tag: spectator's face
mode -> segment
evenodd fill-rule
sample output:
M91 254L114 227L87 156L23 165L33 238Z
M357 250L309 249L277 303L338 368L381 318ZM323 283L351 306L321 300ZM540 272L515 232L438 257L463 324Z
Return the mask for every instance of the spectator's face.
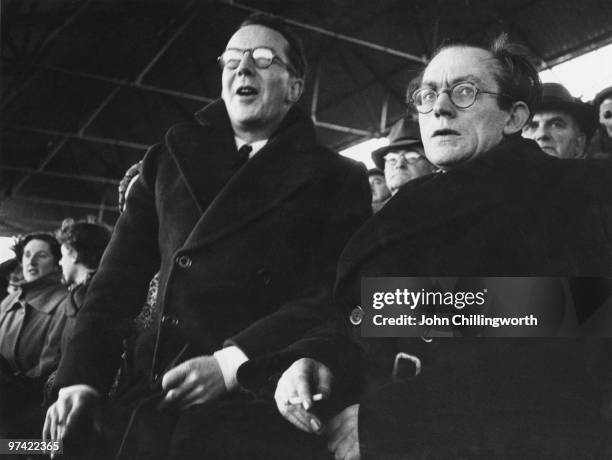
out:
M432 173L435 168L427 159L422 156L422 149L419 147L407 147L409 148L395 150L390 152L385 155L385 177L387 185L393 196L402 185L421 176Z
M73 283L76 279L76 268L77 252L72 248L62 243L61 250L62 257L60 260L59 264L62 270L62 278L64 283L69 284Z
M237 68L231 69L227 66L223 69L222 78L222 97L225 103L233 126L236 133L275 129L280 123L289 109L300 97L302 86L302 82L291 74L287 68L275 61L268 68L262 69L256 67L249 51L242 55L240 63ZM288 44L284 37L274 30L258 25L249 25L239 29L230 39L226 48L234 48L242 50L264 47L270 48L285 63L289 62L287 54Z
M57 269L56 261L54 258L49 244L45 241L37 239L33 239L28 242L24 248L22 259L22 265L24 280L27 282L31 282L47 275Z
M389 197L390 193L385 182L385 178L381 175L378 174L374 175L370 175L369 180L372 196L372 203L378 203L383 201Z
M523 129L523 137L535 140L543 151L549 155L564 159L578 158L583 155L585 146L586 139L575 120L570 114L556 110L537 112L532 119Z
M419 113L419 122L426 155L430 162L444 169L449 169L470 160L494 147L502 140L506 124L510 117L510 113L498 107L497 96L488 94L479 93L473 105L467 108L461 109L454 106L451 101L447 92L439 95L432 111L425 114ZM478 89L493 92L500 91L494 75L494 62L490 53L482 49L465 47L451 47L440 52L427 66L423 76L422 87L430 87L439 92L460 81L468 81L476 85Z
M612 137L612 98L607 98L599 105L599 120L600 124L604 127L608 135L608 136Z

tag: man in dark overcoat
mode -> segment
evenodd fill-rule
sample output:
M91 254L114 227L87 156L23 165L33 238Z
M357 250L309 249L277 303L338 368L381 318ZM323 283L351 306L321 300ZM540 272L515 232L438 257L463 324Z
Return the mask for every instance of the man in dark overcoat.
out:
M363 277L406 276L528 277L609 276L612 272L612 244L610 238L610 202L612 195L609 165L555 159L543 153L535 142L519 137L541 88L535 68L502 39L491 49L454 44L441 49L432 59L410 92L418 113L426 157L444 171L410 181L354 235L340 257L336 286L336 300L341 315L338 335L317 331L278 354L244 364L237 375L242 385L255 389L277 370L290 365L278 382L274 398L280 413L300 430L314 433L311 452L320 452L321 437L337 459L378 458L382 459L603 458L609 454L605 445L608 429L599 418L598 385L581 340L572 338L487 338L477 337L361 338L361 284ZM561 319L575 314L564 290L551 289L558 296L547 313ZM393 373L398 352L418 358L418 369L408 361ZM286 458L308 458L303 450L289 453ZM324 416L334 402L339 409L331 419ZM539 315L549 302L537 302ZM315 393L323 394L323 403L313 399ZM213 430L206 440L216 439ZM601 341L589 345L602 348Z
M137 412L148 412L143 397L152 397L152 422L162 435L172 436L173 426L189 407L210 401L243 397L236 383L236 370L243 361L281 349L324 320L331 311L329 299L338 255L349 237L371 213L369 188L364 167L318 144L312 121L295 106L302 92L306 61L298 41L279 20L258 14L247 19L233 35L218 61L222 67L222 98L196 114L196 123L176 125L167 132L164 142L151 148L143 159L142 170L127 199L126 209L120 218L78 318L71 345L56 377L59 399L48 410L44 434L49 439L63 438L93 411L113 381L120 362L124 325L137 315L144 301L151 276L159 269L159 322L151 358L136 355L134 360L147 366L146 381L129 386L122 400L128 407L137 402ZM157 446L133 455L165 457L165 451ZM156 435L150 433L135 441L142 444L156 444Z

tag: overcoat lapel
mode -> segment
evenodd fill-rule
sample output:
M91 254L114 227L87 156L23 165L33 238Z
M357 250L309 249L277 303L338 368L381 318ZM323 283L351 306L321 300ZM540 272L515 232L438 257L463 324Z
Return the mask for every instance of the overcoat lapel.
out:
M265 147L229 178L225 173L226 183L216 189L217 193L206 208L182 248L188 250L207 244L236 231L258 218L276 206L313 178L313 159L310 153L313 143L305 139L314 139L314 134L304 132L310 128L304 123L299 123L303 116L294 110L288 114L279 130L280 134L271 138ZM230 138L231 146L219 139L208 157L233 157L236 151L233 133L222 136ZM217 164L225 166L224 171L230 171L234 160L227 162L217 159ZM193 188L200 194L207 192ZM212 171L209 176L219 172Z
M538 166L550 160L534 143L534 149L512 148L515 141L506 141L488 154L448 173L438 173L409 182L376 214L355 234L346 247L339 263L337 286L375 252L393 245L397 241L410 239L431 229L446 225L457 218L502 205L506 201L515 199L532 191L534 182L538 181Z
M166 142L169 148L169 152L176 163L182 178L200 214L204 213L210 203L236 170L236 150L233 132L223 101L215 101L195 116L202 125L183 124L173 127L166 136Z

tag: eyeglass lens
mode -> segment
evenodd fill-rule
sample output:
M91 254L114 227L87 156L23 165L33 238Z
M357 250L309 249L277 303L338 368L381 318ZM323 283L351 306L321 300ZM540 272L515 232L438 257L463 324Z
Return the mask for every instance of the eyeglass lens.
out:
M463 82L452 86L452 87L438 92L430 88L426 88L416 91L414 97L414 101L417 108L428 111L432 108L438 98L442 93L447 92L453 104L460 108L466 108L473 104L478 92L477 88L472 83Z
M402 153L388 153L384 158L385 163L392 165L396 165L399 161L403 160L409 163L414 163L423 158L418 153L414 152L404 152Z
M262 69L270 67L275 57L274 53L270 49L266 48L244 49L246 50L230 48L230 49L225 50L220 59L222 65L231 69L235 69L239 66L243 56L246 52L250 52L251 56L256 67Z

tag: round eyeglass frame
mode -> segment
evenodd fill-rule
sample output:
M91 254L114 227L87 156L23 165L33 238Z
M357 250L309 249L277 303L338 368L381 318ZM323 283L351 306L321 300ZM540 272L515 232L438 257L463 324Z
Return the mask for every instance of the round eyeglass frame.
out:
M296 76L296 71L290 64L286 62L273 52L275 51L268 47L257 47L255 48L244 49L238 48L228 48L216 59L222 69L226 67L233 70L239 67L241 59L224 60L224 55L229 51L237 51L243 55L248 52L256 68L261 69L267 69L275 62L286 68L290 72ZM255 58L254 55L259 50L267 50L272 56L267 64L262 64L260 59L269 59L267 58ZM229 65L234 60L236 64Z
M452 104L459 109L466 109L472 106L476 101L479 93L508 97L509 97L506 93L493 92L480 89L475 84L468 81L460 81L447 88L437 91L432 88L424 87L418 89L413 92L411 96L411 102L419 113L424 114L430 113L433 109L436 102L441 94L447 93ZM469 104L461 105L455 101L453 95L457 93L453 92L460 86L466 86L474 89L474 94L473 98ZM423 91L430 91L437 96L436 97L429 109L423 110L423 104L418 105L417 98Z

